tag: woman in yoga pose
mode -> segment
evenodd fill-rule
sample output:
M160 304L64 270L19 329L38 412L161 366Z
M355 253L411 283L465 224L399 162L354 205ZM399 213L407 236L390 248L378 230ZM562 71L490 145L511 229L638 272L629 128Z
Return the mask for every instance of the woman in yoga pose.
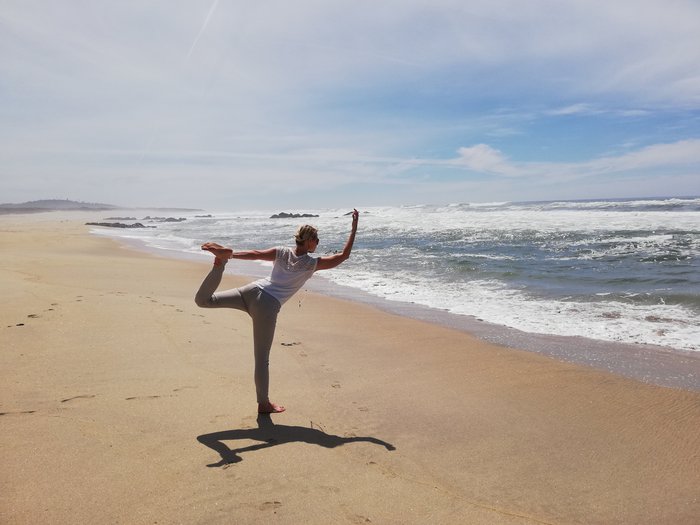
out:
M334 268L349 258L354 242L358 224L359 212L353 209L351 232L341 253L316 258L309 256L318 248L319 240L317 229L307 224L298 229L295 238L296 248L279 247L263 250L235 251L215 243L204 243L201 248L216 256L213 267L202 283L195 297L197 306L208 308L233 308L247 312L252 317L255 364L254 375L259 413L282 413L286 408L269 401L269 356L275 330L277 316L283 304L299 290L315 271ZM270 277L256 281L240 288L219 292L215 292L222 279L225 266L229 259L260 260L274 262Z

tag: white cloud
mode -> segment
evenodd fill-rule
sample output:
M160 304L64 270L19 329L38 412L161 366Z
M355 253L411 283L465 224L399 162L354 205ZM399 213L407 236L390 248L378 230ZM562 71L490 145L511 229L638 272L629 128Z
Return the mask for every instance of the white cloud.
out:
M692 171L700 169L700 139L692 139L666 144L656 144L616 156L608 156L586 161L565 163L559 162L511 162L499 151L485 144L480 144L470 147L463 147L458 150L459 157L446 162L479 173L510 177L532 177L565 180L593 177L608 174L616 174L634 171L643 171L657 168L668 169L686 166Z
M469 83L474 86L489 85L491 78L507 83L573 96L613 93L638 100L700 105L697 71L700 56L697 35L700 7L696 2L634 1L577 0L568 2L500 0L489 2L404 0L337 2L272 0L264 3L230 2L157 1L146 3L127 0L112 4L58 5L51 2L24 2L2 6L3 49L19 51L17 41L29 44L34 50L32 60L48 66L48 74L70 73L96 83L95 74L111 80L140 77L149 82L159 75L164 82L199 84L204 74L212 83L223 82L235 93L262 90L278 96L295 87L364 84L372 74L378 82L398 82L451 68L471 73ZM14 75L26 56L4 51L2 72ZM178 70L185 55L190 72Z
M579 103L571 105L565 107L557 108L545 111L546 114L554 116L585 115L599 114L603 111L596 109L589 104L583 103Z
M700 167L700 139L692 139L666 144L657 144L648 146L638 150L614 157L607 157L580 164L580 170L594 173L619 172L634 170L645 170L650 168L683 166L684 165Z
M501 152L485 144L479 144L471 147L463 147L458 149L459 157L452 161L454 164L464 166L466 169L483 173L490 173L508 176L513 176L518 174L519 169L505 158Z

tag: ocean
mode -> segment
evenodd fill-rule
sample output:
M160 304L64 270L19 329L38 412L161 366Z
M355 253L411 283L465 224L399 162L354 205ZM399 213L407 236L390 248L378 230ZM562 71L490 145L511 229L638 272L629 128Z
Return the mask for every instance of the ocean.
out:
M455 319L484 322L529 333L557 336L578 336L594 340L658 346L690 353L700 351L700 198L660 198L575 201L474 203L362 208L358 234L351 259L336 269L318 274L342 288L358 290L374 298L453 314ZM299 225L307 222L319 228L320 243L316 256L341 251L350 229L349 209L307 209L233 210L226 212L201 212L176 215L187 220L177 222L139 221L156 228L122 230L95 228L96 233L127 238L173 254L212 258L198 247L205 241L214 241L243 250L293 244L293 233ZM228 272L267 276L269 267L232 261ZM273 219L269 216L280 211L319 215L308 219ZM294 300L303 301L303 291Z

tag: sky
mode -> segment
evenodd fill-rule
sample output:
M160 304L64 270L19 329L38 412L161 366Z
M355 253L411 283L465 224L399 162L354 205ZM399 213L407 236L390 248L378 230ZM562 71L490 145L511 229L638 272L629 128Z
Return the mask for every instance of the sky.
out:
M700 195L700 2L693 0L273 0L252 2L233 0L0 0L0 203L55 198L133 206L190 207L214 210L262 209L291 210L367 206Z

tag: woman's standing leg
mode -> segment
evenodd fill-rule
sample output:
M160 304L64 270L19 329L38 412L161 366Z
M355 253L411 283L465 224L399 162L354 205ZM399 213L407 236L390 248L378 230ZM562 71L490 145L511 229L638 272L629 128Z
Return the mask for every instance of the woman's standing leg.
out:
M284 407L271 403L269 397L269 358L275 332L277 316L281 308L279 301L256 286L253 290L242 290L242 294L249 307L249 313L252 317L253 323L255 370L254 375L259 412L279 412L284 411Z

